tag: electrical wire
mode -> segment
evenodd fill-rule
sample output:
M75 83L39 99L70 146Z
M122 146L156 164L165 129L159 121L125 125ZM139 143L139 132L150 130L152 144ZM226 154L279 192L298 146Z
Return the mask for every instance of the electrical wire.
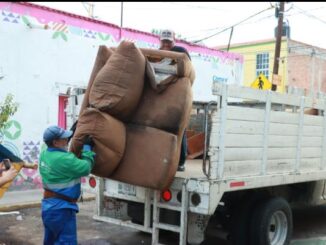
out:
M221 31L218 32L212 35L206 37L199 40L194 41L194 43L197 43L215 36L226 31L231 28L237 26L250 19L256 16L273 8L275 8L271 6L254 14L235 24L229 27L225 28Z
M270 14L272 15L265 16L257 20L245 23L243 23L243 25L252 24L254 24L258 22L262 22L261 21L269 19L275 16L274 14ZM216 27L218 28L213 28L198 30L198 32L209 32L218 30L224 28L222 27ZM198 35L186 36L185 39L190 40L188 39L193 39L197 37L202 36L202 34L196 34Z
M295 8L300 11L300 13L306 16L317 20L325 24L326 24L326 21L322 19L321 19L318 17L310 13L308 13L308 10L304 10L295 5L293 5L294 7Z

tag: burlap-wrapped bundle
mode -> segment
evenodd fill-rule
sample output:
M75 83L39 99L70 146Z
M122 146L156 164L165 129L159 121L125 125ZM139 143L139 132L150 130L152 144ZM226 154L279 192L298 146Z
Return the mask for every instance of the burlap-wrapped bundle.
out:
M93 151L96 153L95 160L95 165L92 171L93 174L102 177L109 177L117 167L123 156L126 143L126 130L124 124L118 120L106 113L104 113L94 108L86 108L79 117L76 130L70 146L70 151L74 152L78 156L80 155L86 136L91 136L95 144Z
M100 45L98 51L93 68L91 74L86 91L84 96L82 105L80 109L80 114L89 104L89 94L92 86L94 82L95 78L99 71L100 71L107 61L112 54L113 52L112 50L103 45Z
M188 78L179 78L176 83L170 84L162 93L156 93L149 85L145 86L143 95L137 108L136 111L131 120L132 123L156 128L178 135L183 132L188 123L192 106L192 89Z
M178 162L175 161L178 157L177 142L177 136L164 131L153 128L137 125L131 125L130 123L127 127L127 137L124 155L117 169L110 178L131 184L157 189L163 189L169 186L174 177Z
M90 105L102 111L104 111L117 118L123 121L128 121L131 115L137 106L143 90L145 71L145 57L137 47L131 42L123 41L115 50L104 66L97 75L90 92L89 99Z
M81 151L86 136L91 136L95 144L94 150L96 154L95 161L96 163L92 173L98 176L109 178L127 183L161 190L167 188L171 183L178 167L182 137L189 120L192 106L192 84L195 78L195 73L191 62L186 54L167 51L136 48L134 43L124 41L116 48L107 49L104 47L100 47L90 80L95 82L88 85L89 95L88 104L84 99L85 107L89 105L95 108L85 108L80 115L76 131L71 144L71 150L77 154Z

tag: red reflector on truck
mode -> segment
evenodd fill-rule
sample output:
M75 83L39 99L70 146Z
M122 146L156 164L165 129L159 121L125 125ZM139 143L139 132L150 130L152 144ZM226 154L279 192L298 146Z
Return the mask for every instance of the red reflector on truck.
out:
M172 196L172 194L170 190L166 190L162 192L161 195L163 200L167 202L171 200Z
M96 179L94 177L90 177L89 180L89 185L93 188L97 187L96 186Z
M230 183L230 187L240 187L245 186L245 182L243 181L239 181L241 182L232 182Z

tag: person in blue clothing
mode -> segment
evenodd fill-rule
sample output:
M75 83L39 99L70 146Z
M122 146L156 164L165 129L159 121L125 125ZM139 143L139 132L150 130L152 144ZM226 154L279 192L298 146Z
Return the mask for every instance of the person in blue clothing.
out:
M178 52L186 53L186 54L189 58L191 61L191 58L187 50L183 47L175 45L175 34L173 30L165 29L167 30L162 30L160 34L160 50L164 50ZM185 163L187 155L187 142L186 131L184 131L181 146L180 156L178 168L178 171L185 171Z
M81 158L77 158L73 153L67 151L68 147L68 138L72 136L73 132L56 126L49 126L44 132L43 139L48 147L40 153L39 168L44 190L44 196L42 200L42 219L44 227L44 245L54 245L58 244L77 245L77 236L76 213L80 210L76 202L81 194L81 177L89 175L94 165L94 153L89 145L84 145Z
M173 30L165 29L167 30L162 30L160 34L160 50L164 50L178 52L186 53L186 54L191 61L191 58L187 50L183 47L175 45L175 33Z

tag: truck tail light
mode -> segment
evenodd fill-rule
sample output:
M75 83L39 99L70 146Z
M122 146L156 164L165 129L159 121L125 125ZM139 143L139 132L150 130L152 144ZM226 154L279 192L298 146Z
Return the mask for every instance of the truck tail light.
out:
M172 198L172 194L170 190L168 189L163 191L162 190L161 196L164 201L169 202Z
M95 188L97 183L96 184L96 179L94 177L90 177L89 180L89 185L93 188Z

